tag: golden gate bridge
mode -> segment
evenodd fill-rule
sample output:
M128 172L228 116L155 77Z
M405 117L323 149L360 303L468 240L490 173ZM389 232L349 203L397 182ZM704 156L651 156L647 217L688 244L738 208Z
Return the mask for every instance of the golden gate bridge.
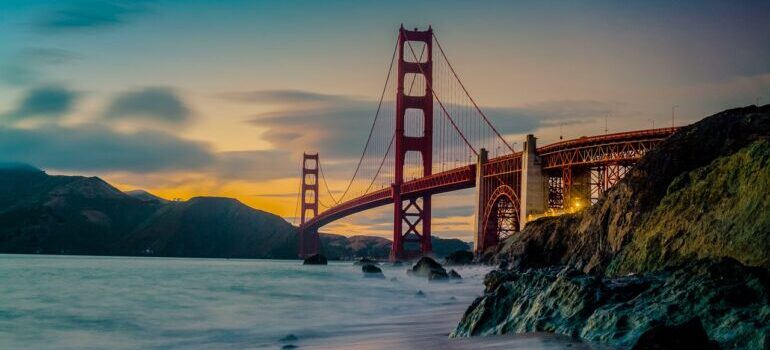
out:
M299 256L304 257L320 252L319 228L341 218L373 208L393 204L393 242L390 259L405 259L431 253L431 195L475 187L474 251L478 254L496 246L500 240L520 230L527 221L544 214L564 211L585 204L581 201L595 200L621 179L632 165L657 144L675 131L675 127L617 133L574 139L538 147L534 136L528 134L521 151L515 151L479 107L458 76L432 28L408 30L401 26L382 91L367 139L350 180L336 197L329 186L322 167L319 154L304 154L298 206L301 210L299 230ZM389 96L395 96L395 101L385 100Z

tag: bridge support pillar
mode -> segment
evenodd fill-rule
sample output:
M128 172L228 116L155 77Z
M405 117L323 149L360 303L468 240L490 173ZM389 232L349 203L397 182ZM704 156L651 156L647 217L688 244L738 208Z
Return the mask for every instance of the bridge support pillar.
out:
M546 178L543 173L540 159L536 154L536 138L531 134L527 135L522 154L522 158L520 212L520 227L523 229L528 220L528 215L539 214L545 212L547 208L546 201Z
M433 93L432 88L433 66L432 53L433 33L431 28L425 31L407 30L402 26L399 31L398 43L397 80L395 135L395 173L393 186L394 212L394 236L390 259L405 259L432 253L431 238L431 194L414 197L404 198L401 187L404 183L404 171L407 152L417 152L422 158L422 177L432 175L433 135ZM410 109L422 117L422 135L407 135L406 130L406 112ZM421 92L413 92L405 89L406 74L422 75L425 82L425 90ZM424 42L427 59L421 62L412 49L409 42Z
M484 219L484 212L486 201L486 197L489 193L485 193L487 188L484 173L484 166L488 160L488 151L481 147L476 164L475 193L474 228L474 253L478 255L482 253L480 250L483 245L482 243L484 239L484 229L483 225Z
M303 154L301 197L301 217L300 226L298 231L299 247L299 257L304 258L311 255L319 253L320 247L320 239L316 228L309 228L304 225L308 220L318 215L318 191L319 185L318 181L319 163L319 155L317 154Z

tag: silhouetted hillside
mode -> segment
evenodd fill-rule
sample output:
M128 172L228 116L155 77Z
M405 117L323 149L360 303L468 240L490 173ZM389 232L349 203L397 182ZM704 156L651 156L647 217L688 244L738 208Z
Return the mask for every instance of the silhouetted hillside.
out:
M14 163L0 163L0 253L88 254L93 255L141 255L179 257L268 258L291 259L297 257L297 229L279 216L249 207L232 198L198 197L182 202L168 201L141 190L124 193L97 177L65 176L52 176L39 169L27 165ZM322 249L333 259L363 256L387 258L392 243L384 238L368 236L347 237L329 234L321 234ZM467 244L459 240L446 240L434 237L434 248L439 257L459 249L468 249Z
M164 256L261 258L296 258L297 244L295 228L283 219L275 215L251 208L232 198L210 197L196 197L184 202L170 202L159 209L140 226L120 243L123 254L146 254Z
M112 254L116 252L116 243L146 218L158 209L158 205L141 201L125 194L98 178L74 176L50 176L39 170L34 171L29 168L6 169L0 170L0 252L21 253L31 253Z

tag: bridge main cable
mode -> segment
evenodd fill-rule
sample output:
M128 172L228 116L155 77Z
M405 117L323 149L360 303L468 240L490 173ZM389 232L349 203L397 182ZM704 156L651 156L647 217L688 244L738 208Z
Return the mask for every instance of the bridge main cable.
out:
M503 143L511 152L515 152L511 145L507 143L507 142L498 131L479 107L473 98L469 93L456 72L451 63L448 59L435 33L432 33L433 37L435 40L438 48L451 71L454 76L460 85L462 89L473 105L482 117L486 123Z
M383 87L381 95L372 125L369 132L366 143L359 160L352 177L345 190L340 197L340 199L337 203L342 202L349 191L359 171L366 153L368 149L376 124L382 105L389 81L396 55L398 46L397 42L394 49L389 67L387 76Z

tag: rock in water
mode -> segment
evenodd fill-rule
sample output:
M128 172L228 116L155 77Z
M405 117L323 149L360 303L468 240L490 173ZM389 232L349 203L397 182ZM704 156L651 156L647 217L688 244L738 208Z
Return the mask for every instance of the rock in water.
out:
M447 255L444 262L448 265L465 265L473 263L474 255L472 252L464 250L459 250Z
M281 342L291 342L296 341L299 339L294 334L290 334L280 339Z
M385 277L380 268L372 264L364 264L366 265L362 265L362 273L363 271L365 277L384 278L386 278Z
M444 282L449 280L449 277L447 273L442 271L436 270L432 270L429 275L428 277L429 281L433 282L436 281L440 282Z
M448 274L449 278L454 279L460 279L462 278L460 274L453 269L451 270L450 270Z
M411 275L421 277L430 277L431 273L439 275L447 275L446 270L437 262L433 259L429 257L422 257L413 267L412 269L407 271Z
M303 264L304 265L327 265L328 263L327 259L324 255L320 254L314 254L304 259Z
M415 295L415 297L423 298L426 297L425 293L423 291L419 290Z

